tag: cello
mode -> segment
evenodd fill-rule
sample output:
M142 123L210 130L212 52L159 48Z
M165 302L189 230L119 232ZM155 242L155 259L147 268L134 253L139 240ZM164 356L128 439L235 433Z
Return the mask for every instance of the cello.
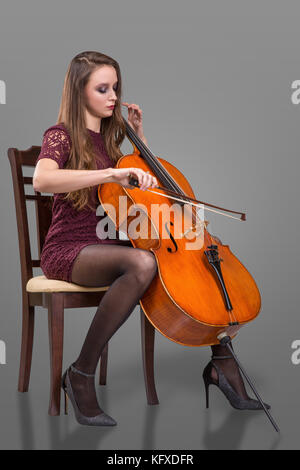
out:
M252 276L230 249L228 245L224 245L218 237L211 235L207 229L208 221L199 215L199 209L203 211L203 207L214 212L240 214L240 220L246 220L245 214L198 201L187 179L176 167L164 159L156 157L136 134L127 121L123 117L127 136L133 147L132 153L121 157L117 162L115 168L129 168L128 176L132 188L126 188L117 183L104 183L98 186L98 198L104 210L113 222L116 230L125 232L134 247L151 251L156 258L158 273L140 300L141 308L148 319L161 334L174 342L188 346L208 346L218 344L225 344L233 355L246 379L259 400L276 430L280 431L230 346L230 339L235 337L240 328L257 317L261 307L261 299L259 290ZM156 177L160 186L144 191L138 190L138 181L129 175L131 167L140 168Z

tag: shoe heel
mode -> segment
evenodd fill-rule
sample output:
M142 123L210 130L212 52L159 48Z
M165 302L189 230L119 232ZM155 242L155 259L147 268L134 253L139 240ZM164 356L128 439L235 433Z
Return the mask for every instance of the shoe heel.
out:
M76 419L78 423L83 425L98 426L113 426L118 423L110 416L103 412L96 416L92 417L88 417L82 414L76 402L73 391L72 386L69 375L69 370L71 370L87 377L95 377L91 374L86 374L78 370L72 365L67 369L62 378L61 385L64 392L65 404L65 414L68 414L68 403L69 399L73 406L75 414Z
M209 363L205 368L203 372L203 379L205 387L206 399L206 407L208 410L209 406L209 386L211 385L212 381L210 377L211 371L211 363Z
M251 410L264 409L261 405L258 400L250 399L245 399L240 397L227 380L221 369L215 364L217 363L210 361L210 367L214 367L217 373L218 378L216 382L212 379L208 373L208 369L204 370L205 374L204 373L203 377L207 382L215 384L222 392L225 396L233 408L243 410ZM227 359L232 358L232 356L212 356L212 359ZM270 408L269 404L265 404L265 406Z
M210 382L205 378L204 377L204 381L206 396L206 407L208 410L209 406L209 388Z
M65 390L64 391L64 414L67 415L68 415L68 396Z
M61 386L63 390L64 394L64 414L67 415L68 415L68 395L67 395L65 382L66 376L66 371L63 375L61 382Z

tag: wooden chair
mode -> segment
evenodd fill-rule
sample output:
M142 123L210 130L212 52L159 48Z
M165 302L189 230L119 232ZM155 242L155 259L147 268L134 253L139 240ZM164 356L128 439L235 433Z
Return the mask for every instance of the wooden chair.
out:
M26 201L35 201L35 209L39 258L41 253L44 241L51 222L53 196L47 196L35 191L31 194L25 194L25 186L32 185L32 177L23 176L23 167L35 167L37 158L41 150L40 146L33 146L27 150L22 151L15 148L8 148L8 157L11 165L18 233L21 270L22 294L22 340L20 362L18 390L22 392L27 392L29 387L33 343L35 307L41 306L48 309L48 321L50 352L50 399L48 411L50 415L60 415L61 380L63 357L64 309L69 308L97 307L109 286L94 288L79 286L75 284L57 280L50 280L43 276L33 276L33 268L40 268L40 258L32 260ZM148 404L158 404L154 378L154 363L153 359L155 330L140 307L141 321L142 355L145 384ZM99 385L105 385L107 373L108 343L101 354Z

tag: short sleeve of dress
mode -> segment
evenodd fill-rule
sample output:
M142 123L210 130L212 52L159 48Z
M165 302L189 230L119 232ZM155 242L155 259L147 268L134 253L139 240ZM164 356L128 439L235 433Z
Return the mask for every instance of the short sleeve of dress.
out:
M70 138L67 132L59 127L54 127L47 130L44 134L40 153L37 159L36 163L43 158L49 158L57 162L61 170L66 163L69 157L71 148Z

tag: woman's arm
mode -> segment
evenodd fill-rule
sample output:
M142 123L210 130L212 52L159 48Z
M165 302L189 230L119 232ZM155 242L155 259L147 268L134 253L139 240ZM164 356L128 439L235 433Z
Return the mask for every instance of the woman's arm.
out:
M61 169L55 161L47 158L43 158L37 163L33 177L33 187L35 191L50 193L65 193L82 189L88 187L99 185L99 184L112 182L120 184L128 188L133 188L129 183L129 179L128 174L130 173L138 179L140 185L140 189L145 190L149 187L156 187L158 184L155 177L138 168L123 168L125 169L110 168L99 170L83 170Z
M33 177L33 187L35 191L50 193L62 193L74 191L107 182L113 182L112 173L113 168L109 168L101 170L82 170L60 169L55 161L46 158L41 160L37 163Z

